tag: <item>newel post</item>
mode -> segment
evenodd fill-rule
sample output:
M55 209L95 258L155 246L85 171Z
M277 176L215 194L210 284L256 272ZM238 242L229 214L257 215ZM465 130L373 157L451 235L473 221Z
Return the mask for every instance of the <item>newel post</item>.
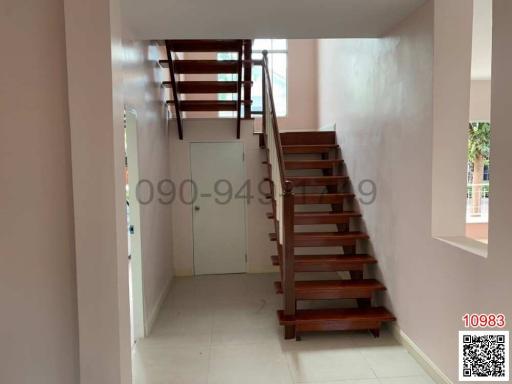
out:
M287 317L294 317L296 313L295 278L294 241L294 202L293 185L290 181L286 181L283 192L283 240L282 244L283 260L283 280L284 306L284 315ZM287 325L285 328L285 339L291 339L295 337L295 325Z

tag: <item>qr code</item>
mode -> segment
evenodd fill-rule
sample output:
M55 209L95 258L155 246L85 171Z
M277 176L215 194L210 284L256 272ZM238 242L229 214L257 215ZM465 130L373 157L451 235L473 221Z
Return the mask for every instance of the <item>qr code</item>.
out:
M459 331L459 381L483 381L492 382L509 381L509 331Z

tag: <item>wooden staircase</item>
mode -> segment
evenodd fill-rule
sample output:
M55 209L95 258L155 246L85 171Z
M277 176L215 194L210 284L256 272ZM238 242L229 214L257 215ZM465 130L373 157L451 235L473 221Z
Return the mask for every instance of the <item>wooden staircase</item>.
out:
M167 105L173 108L173 115L176 119L179 138L183 140L183 112L208 112L231 111L236 112L236 137L240 139L240 126L242 118L251 118L251 102L252 40L165 40L167 58L160 61L160 65L165 68L169 68L170 81L164 81L161 86L172 89L172 100L167 100ZM236 59L230 60L200 60L178 59L178 53L199 53L206 52L215 53L224 52L236 54ZM184 76L188 79L193 75L201 75L204 74L236 74L236 81L222 81L180 80L180 76ZM233 100L186 100L186 94L227 94L234 94Z
M382 323L396 320L386 308L371 305L377 293L387 290L382 283L374 279L365 278L365 271L368 266L376 264L377 260L370 255L358 252L361 244L370 238L366 233L351 228L357 228L362 213L354 211L352 201L355 195L349 191L349 178L343 174L343 162L334 132L290 132L277 134L279 139L269 140L270 131L273 127L274 119L267 119L264 135L269 159L266 163L270 176L272 212L267 213L267 217L274 221L275 232L269 234L269 240L277 242L277 254L271 257L273 265L279 266L281 279L274 284L276 293L283 296L283 310L278 311L279 323L285 327L285 338L300 338L301 333L313 331L367 330L378 337ZM317 304L312 310L306 307L313 301L326 302L330 300L342 300L348 303L341 308L333 308L329 305L319 309ZM305 273L315 276L304 279L300 276ZM281 189L275 189L281 183ZM340 250L333 253L333 248Z

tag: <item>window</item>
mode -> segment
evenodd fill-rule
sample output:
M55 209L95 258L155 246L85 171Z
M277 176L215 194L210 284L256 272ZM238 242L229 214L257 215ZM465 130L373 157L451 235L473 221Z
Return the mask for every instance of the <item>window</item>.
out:
M277 116L282 117L286 116L287 112L287 39L255 39L253 42L253 51L252 58L258 60L262 58L262 50L268 50L268 63L270 75L272 79L273 93ZM253 66L252 73L252 78L253 84L251 92L253 102L251 106L251 111L262 111L262 68L259 66ZM218 74L218 81L236 81L237 75L235 74ZM237 54L233 53L218 53L218 60L229 60L236 59ZM235 94L219 94L219 100L234 100ZM234 116L234 112L224 112L220 111L219 116L226 117Z
M489 203L489 165L490 143L490 132L491 126L489 122L470 122L469 127L468 154L467 181L468 179L467 195L466 224L484 223L488 223ZM487 233L481 233L480 236L483 240L487 238Z
M464 5L464 17L457 19L453 15L461 16L460 9L452 9L440 1L440 9L435 18L435 30L439 32L439 40L443 40L443 45L434 44L434 56L437 57L434 74L432 166L432 235L436 239L473 254L487 258L488 252L487 242L488 238L487 207L493 192L487 180L493 171L489 165L489 133L492 128L491 109L492 16L492 2L485 0L475 0ZM471 71L460 70L466 67L471 62Z

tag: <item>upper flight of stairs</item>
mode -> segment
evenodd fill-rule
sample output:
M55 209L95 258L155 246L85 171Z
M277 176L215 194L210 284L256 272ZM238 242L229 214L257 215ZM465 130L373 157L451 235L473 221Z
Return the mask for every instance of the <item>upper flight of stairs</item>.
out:
M167 58L159 61L161 67L169 69L170 81L164 81L161 86L171 89L172 99L166 102L174 111L173 115L176 119L179 137L183 140L183 113L190 112L208 112L231 111L236 113L236 136L240 139L240 119L245 118L251 118L252 57L252 40L165 40ZM180 59L179 55L192 53L231 53L234 59L230 60L202 59ZM194 75L204 75L207 74L213 75L224 74L232 74L237 78L233 81L189 80ZM213 94L233 94L231 100L208 99L204 100L186 100L186 94L206 95ZM186 76L185 81L180 78Z
M372 306L376 293L387 290L382 283L374 279L365 278L366 267L377 264L377 260L370 255L358 251L363 242L368 240L369 236L358 229L361 214L353 209L354 194L349 191L350 180L343 172L343 162L334 132L289 132L280 134L286 175L286 179L293 183L295 211L293 217L294 230L293 237L294 256L293 267L295 274L294 288L296 309L294 315L285 315L284 311L278 311L279 323L287 328L286 337L299 337L302 333L312 331L367 330L378 337L382 323L395 320L394 316L385 308ZM307 304L312 300L347 300L354 305L350 308L332 308L328 306L324 309L308 309ZM278 254L271 257L273 265L282 267L280 263L282 250L277 242ZM285 294L285 288L282 280L274 283L277 294ZM276 205L273 199L273 211L266 214L269 219L276 220ZM278 241L278 235L272 232L269 236L271 241ZM301 273L313 274L314 277L302 278ZM333 252L333 248L340 250ZM333 276L339 277L333 280Z

